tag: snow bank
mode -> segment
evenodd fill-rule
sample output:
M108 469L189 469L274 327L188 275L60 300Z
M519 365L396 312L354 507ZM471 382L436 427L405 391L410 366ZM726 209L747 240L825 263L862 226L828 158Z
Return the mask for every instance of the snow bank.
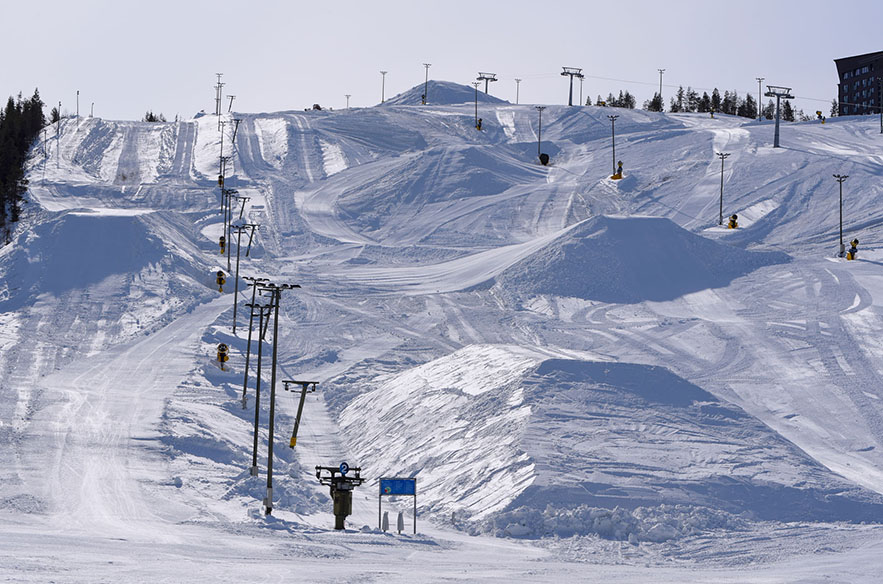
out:
M788 255L778 252L752 252L728 246L696 235L679 227L668 219L653 217L623 217L603 216L590 219L531 256L515 264L495 278L496 286L507 294L526 295L548 294L614 303L630 303L671 300L703 289L724 287L737 278L761 267L791 261Z
M544 510L527 507L521 507L500 513L472 528L476 532L491 533L498 537L568 537L588 535L596 535L606 539L627 541L631 543L648 542L660 543L718 529L732 531L745 530L747 523L743 518L724 512L708 508L684 505L661 505L654 507L639 507L631 510L618 507L611 509L581 505L574 508L566 509L549 506Z

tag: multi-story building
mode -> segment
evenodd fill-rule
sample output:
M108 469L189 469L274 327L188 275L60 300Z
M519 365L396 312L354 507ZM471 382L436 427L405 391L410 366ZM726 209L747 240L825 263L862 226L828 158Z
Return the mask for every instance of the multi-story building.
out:
M881 104L881 78L883 78L883 51L836 59L835 63L838 71L839 81L838 93L839 115L855 115L879 113Z

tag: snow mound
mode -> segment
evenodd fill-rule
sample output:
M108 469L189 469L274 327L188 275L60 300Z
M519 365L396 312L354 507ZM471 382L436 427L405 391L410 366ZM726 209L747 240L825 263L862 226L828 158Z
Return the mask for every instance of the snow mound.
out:
M186 303L192 302L194 280L201 283L208 276L209 267L193 261L200 253L182 237L174 220L157 213L138 214L123 212L116 214L88 211L60 212L20 236L19 240L2 259L2 271L14 286L0 305L7 310L21 306L46 293L60 297L71 291L92 289L104 297L131 293L131 285L152 288L150 282L163 283L155 292L160 292L171 281L188 281L189 292L181 291L182 295L189 296Z
M638 303L644 301L666 301L703 289L724 287L737 278L764 266L789 262L791 257L781 252L754 252L728 246L691 233L665 218L600 216L586 221L539 251L510 267L495 278L496 285L511 294L547 294L613 303Z
M574 534L569 515L592 514L594 509L632 509L664 505L697 506L723 513L773 520L883 520L883 497L853 485L823 467L747 413L664 369L645 365L555 358L523 347L475 345L384 379L375 389L358 397L341 412L340 421L361 463L380 476L418 476L424 509L447 515L453 513L480 531L508 530L509 535L543 534L551 530L562 537ZM672 528L654 530L627 513L632 524L625 532L646 540L659 541L690 533L679 519ZM506 527L521 515L538 519L523 534ZM619 538L618 530L584 527L582 532Z
M428 94L427 105L451 105L467 103L473 103L476 99L476 93L475 88L451 82L429 80L428 85ZM385 101L382 105L421 105L423 92L426 86L422 83ZM510 103L478 90L477 97L478 103L495 104L504 104Z

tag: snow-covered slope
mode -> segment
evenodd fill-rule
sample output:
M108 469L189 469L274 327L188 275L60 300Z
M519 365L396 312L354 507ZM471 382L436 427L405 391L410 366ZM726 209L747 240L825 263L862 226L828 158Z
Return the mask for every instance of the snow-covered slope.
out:
M291 560L288 551L264 544L281 531L304 554L297 566L316 568L330 555L347 558L346 578L366 564L378 571L413 552L392 581L453 577L464 553L485 580L578 579L584 572L569 561L651 566L647 569L609 568L628 581L685 581L684 573L661 567L672 560L744 564L777 557L760 542L769 537L790 556L830 549L821 571L810 561L757 573L705 571L713 581L850 572L883 543L879 527L883 486L883 353L879 338L883 300L878 237L883 149L874 120L855 118L783 125L781 149L770 148L772 125L728 117L617 110L616 149L626 177L612 182L608 108L549 106L544 112L541 150L553 156L550 167L537 164L537 111L478 94L482 131L474 129L474 88L433 81L427 107L419 106L422 84L374 109L224 115L223 135L214 116L161 124L71 118L50 129L29 160L30 201L12 244L0 249L0 505L3 572L25 581L44 581L34 564L73 570L71 581L118 579L121 573L69 561L99 541L101 553L118 561L135 553L133 569L167 581L195 555L188 542L204 542L209 574L246 578L251 572L228 561L254 545L270 574ZM225 185L244 198L243 218L260 225L252 256L242 259L241 272L303 286L283 293L278 339L279 379L315 379L321 384L306 402L297 449L284 446L298 402L277 386L274 517L260 516L266 485L267 393L260 398L259 477L250 477L256 364L245 370L249 292L241 281L237 325L233 332L232 274L222 295L213 284L213 272L229 267L216 246L220 234L219 155L228 156ZM357 493L349 526L376 525L376 478L384 474L417 476L423 537L397 541L367 528L344 542L327 534L331 503L310 469L346 460L370 479ZM844 187L844 236L861 240L858 262L836 258L839 210L834 172L851 175ZM471 532L537 538L536 546L462 538L451 526ZM723 214L739 214L740 229L719 228L721 151L725 151ZM227 372L212 362L219 341L232 348ZM21 547L50 535L51 559ZM163 563L150 558L157 544L168 553ZM271 379L264 361L263 390Z

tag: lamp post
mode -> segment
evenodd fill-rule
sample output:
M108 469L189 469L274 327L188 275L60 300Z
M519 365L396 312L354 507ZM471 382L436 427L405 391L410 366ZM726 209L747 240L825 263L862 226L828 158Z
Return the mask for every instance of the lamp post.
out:
M478 88L481 82L475 81L471 83L475 89L475 95L474 99L475 107L474 124L477 129L478 125L477 104Z
M538 156L541 156L541 141L542 119L542 112L547 106L535 106L539 113L538 134Z
M620 116L616 115L608 115L607 117L611 120L612 142L613 175L616 175L616 166L615 143L615 121Z
M659 85L659 90L660 100L663 105L663 112L664 110L664 101L662 101L663 76L663 72L664 73L666 69L662 68L658 69L658 70L660 78Z
M848 176L848 175L833 174L833 176L839 184L839 217L840 221L839 234L839 257L843 257L845 252L845 246L843 240L843 208L842 185Z
M762 82L766 78L760 77L755 78L758 82L758 121L762 120L762 101L761 92L762 94L761 86Z
M431 64L429 63L423 63L425 70L425 80L424 93L422 99L422 104L425 105L428 101L428 71Z
M385 75L389 72L387 71L381 70L380 72L382 76L382 88L381 99L381 103L385 103Z
M520 82L523 80L519 78L515 78L516 86L516 105L520 104L519 103L519 98Z
M722 208L724 180L724 161L731 153L725 153L717 152L716 154L721 160L721 171L720 194L720 204L719 221L719 225L722 225Z

